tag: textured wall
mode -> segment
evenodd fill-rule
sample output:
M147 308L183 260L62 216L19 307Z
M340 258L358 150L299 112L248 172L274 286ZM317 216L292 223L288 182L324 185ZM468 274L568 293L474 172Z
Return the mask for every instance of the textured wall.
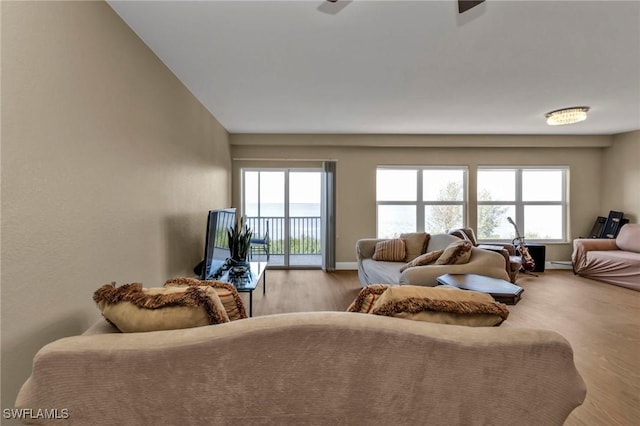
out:
M235 205L240 205L240 167L283 167L305 159L337 159L337 263L355 262L355 242L360 238L376 236L376 165L467 165L470 172L470 189L475 188L475 179L471 179L479 165L566 165L570 166L569 189L570 214L569 223L570 239L586 234L591 228L600 206L600 184L602 151L611 143L611 136L562 137L558 136L398 136L395 140L398 146L393 147L394 135L236 135L230 136L233 160L233 199ZM569 260L571 253L571 240L566 243L547 245L546 260ZM475 211L469 211L469 224L476 223ZM442 145L454 146L449 149Z
M611 147L605 149L603 160L603 175L601 216L607 216L610 210L622 211L631 222L636 223L640 222L640 130L615 136Z
M104 2L2 2L2 270L1 274L2 380L2 408L11 408L19 386L28 376L35 351L56 338L80 333L100 315L92 300L93 291L106 282L142 282L149 285L161 285L167 277L189 273L202 256L207 209L230 206L230 158L227 132L164 65Z

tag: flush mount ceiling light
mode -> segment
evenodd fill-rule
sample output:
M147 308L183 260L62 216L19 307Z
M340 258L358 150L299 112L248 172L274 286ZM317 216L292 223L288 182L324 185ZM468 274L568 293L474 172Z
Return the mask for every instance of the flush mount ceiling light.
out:
M583 106L578 107L573 107L556 110L545 114L547 121L546 121L548 125L562 125L571 124L586 120L589 107Z

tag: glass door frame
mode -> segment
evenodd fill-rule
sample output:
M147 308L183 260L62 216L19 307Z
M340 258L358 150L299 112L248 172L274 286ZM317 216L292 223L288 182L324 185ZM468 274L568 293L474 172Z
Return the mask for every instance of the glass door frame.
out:
M258 172L258 217L261 217L260 182L260 172L284 172L284 224L283 249L284 255L283 264L270 264L268 268L277 269L320 269L322 265L291 265L290 259L291 253L291 231L290 200L290 172L313 172L322 174L324 169L317 167L295 167L291 168L279 167L243 167L241 170L241 207L242 215L246 216L247 207L246 206L246 172ZM323 225L320 219L320 235L322 235ZM322 191L320 191L321 195L320 204L322 206L324 202L322 199ZM318 256L322 256L321 252Z

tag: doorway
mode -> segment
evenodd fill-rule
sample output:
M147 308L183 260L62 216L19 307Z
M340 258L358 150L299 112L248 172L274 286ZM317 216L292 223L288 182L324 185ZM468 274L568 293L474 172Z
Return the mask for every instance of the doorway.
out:
M263 238L268 232L269 246L269 266L287 268L319 268L322 264L322 242L323 230L321 210L322 206L322 169L242 169L242 208L249 227L253 230L255 238ZM255 253L252 258L257 261L266 261L266 254Z

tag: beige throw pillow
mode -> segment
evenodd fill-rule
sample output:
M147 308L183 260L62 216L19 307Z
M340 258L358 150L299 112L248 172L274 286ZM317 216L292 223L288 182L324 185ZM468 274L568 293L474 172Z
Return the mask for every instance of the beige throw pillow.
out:
M469 241L460 240L452 243L446 248L442 254L437 260L435 264L439 265L443 265L464 264L469 262L471 255L473 246Z
M375 301L391 286L382 284L372 284L374 285L369 285L361 289L357 297L348 308L347 312L369 313L371 310Z
M400 235L400 239L404 239L406 246L406 255L403 261L408 262L416 258L422 254L425 253L427 248L430 237L430 234L422 232L415 233L404 233Z
M406 285L408 286L393 286L386 289L374 303L370 312L374 314L428 322L470 326L494 326L499 325L508 318L509 312L505 305L497 302L488 294L449 287L427 287Z
M126 284L117 288L114 283L101 286L94 294L93 298L106 320L122 332L142 332L188 328L229 322L228 316L215 290L210 287L177 287L143 288L141 283Z
M232 284L225 282L213 280L200 280L188 277L179 277L167 280L164 286L175 286L179 287L192 286L208 286L213 288L216 292L222 303L230 321L247 318L247 316L244 304L236 289Z
M400 268L400 272L402 272L410 267L427 265L433 263L443 254L444 250L438 250L423 254L414 259L406 264Z
M386 240L376 243L375 251L371 259L378 261L394 261L398 262L403 261L406 255L406 245L404 239L389 239L391 240Z

